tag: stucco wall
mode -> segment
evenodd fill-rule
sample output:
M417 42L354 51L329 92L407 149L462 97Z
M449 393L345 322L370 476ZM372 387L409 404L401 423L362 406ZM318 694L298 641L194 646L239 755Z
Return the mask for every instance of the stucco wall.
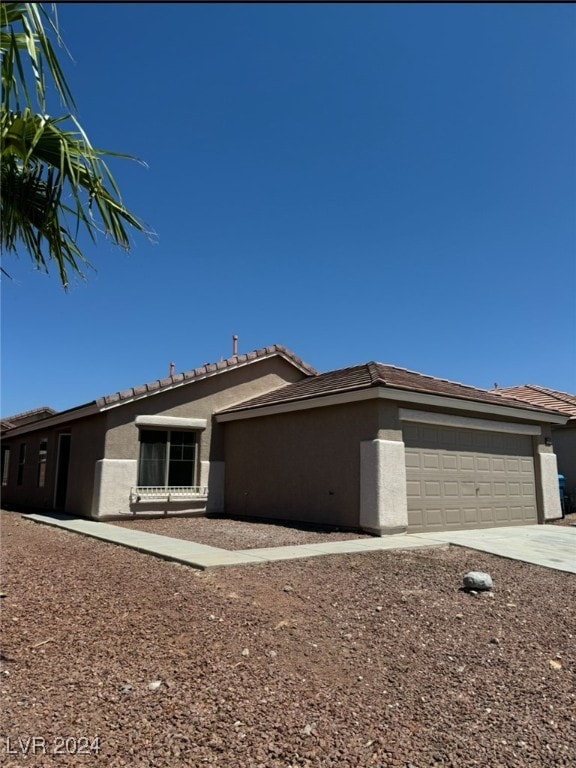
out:
M39 509L52 509L54 503L59 435L64 434L71 434L70 456L65 511L85 515L90 515L95 461L102 457L104 446L104 417L98 415L83 420L55 427L48 430L40 427L36 430L11 439L4 440L3 444L11 447L9 484L2 489L2 500L4 504ZM38 487L38 456L40 443L44 439L48 440L45 487ZM24 468L22 485L17 485L19 447L21 443L26 443L26 462Z
M558 468L559 473L565 476L567 490L570 496L573 497L573 504L576 505L576 424L570 424L569 426L556 428L553 430L552 435L554 450L557 456Z
M105 420L103 416L97 415L72 424L70 431L71 437L68 488L66 499L65 510L71 514L90 515L92 507L95 462L103 457L104 445L104 432Z
M58 442L56 433L49 431L37 432L16 438L2 440L2 447L10 449L8 484L2 488L2 503L7 506L14 505L39 509L51 509L54 492L54 483L56 459ZM47 455L45 481L44 487L38 487L38 457L41 440L47 440ZM26 444L26 459L23 470L22 485L17 485L20 444Z
M303 374L281 358L268 358L249 365L144 398L107 411L106 459L137 459L139 454L138 431L134 424L136 416L161 414L165 416L207 419L206 429L200 432L198 461L224 461L222 433L222 426L212 422L213 413L302 378Z
M322 408L225 423L226 464L225 483L225 509L228 514L242 515L321 523L355 528L359 526L360 480L360 445L362 441L375 439L380 429L395 426L392 422L387 425L385 414L393 414L394 408L382 409L377 401L367 401L359 403Z

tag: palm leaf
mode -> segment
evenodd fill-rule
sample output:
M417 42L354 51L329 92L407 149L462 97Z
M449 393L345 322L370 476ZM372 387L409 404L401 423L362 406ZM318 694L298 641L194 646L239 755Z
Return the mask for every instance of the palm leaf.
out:
M79 262L86 263L76 247L77 227L82 224L92 239L100 232L110 237L115 245L128 249L130 244L126 226L145 232L144 226L121 202L112 176L103 157L128 157L92 148L82 132L65 130L60 127L70 116L54 119L38 116L26 111L2 116L2 218L0 228L0 241L6 252L14 252L19 239L31 253L37 268L46 269L47 259L55 260L61 277L66 284L68 267L80 273ZM76 232L72 231L68 222L71 213L76 225ZM70 200L66 206L62 205L63 194Z
M58 119L46 116L46 78L47 74L66 108L75 109L73 98L45 28L63 45L58 29L55 3L53 7L54 21L40 3L4 3L0 8L0 32L1 74L3 93L0 121L1 222L0 243L3 252L15 254L19 243L27 250L37 268L47 270L49 261L55 261L63 286L67 287L70 270L82 276L81 266L89 264L78 248L77 239L81 226L94 241L98 232L110 237L115 245L129 249L128 227L145 233L144 225L123 205L119 190L105 160L114 157L139 161L130 156L94 148L72 112ZM30 94L33 82L36 100L33 105Z

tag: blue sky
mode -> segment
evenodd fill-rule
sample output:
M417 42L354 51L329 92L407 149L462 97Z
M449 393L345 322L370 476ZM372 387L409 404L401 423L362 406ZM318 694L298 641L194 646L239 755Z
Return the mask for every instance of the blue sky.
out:
M233 334L238 334L240 353L278 342L322 371L374 360L481 387L532 383L576 393L576 6L559 4L90 4L60 4L60 28L75 61L60 57L93 145L141 157L149 168L121 161L110 164L127 205L157 232L157 243L137 234L128 256L103 239L84 251L96 270L63 293L56 276L34 272L26 254L4 263L13 280L2 279L2 415L48 405L61 410L125 388L166 376L172 360L179 372L231 355Z

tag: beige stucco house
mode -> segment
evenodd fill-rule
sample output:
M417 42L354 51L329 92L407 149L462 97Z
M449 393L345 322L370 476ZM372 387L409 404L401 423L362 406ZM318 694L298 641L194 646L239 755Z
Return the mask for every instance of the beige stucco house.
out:
M16 425L4 431L2 447L2 479L3 503L38 509L53 509L94 518L223 511L225 457L222 427L212 418L216 412L315 373L313 369L283 347L273 346L244 355L235 355L229 359L114 394L28 424L19 425L18 417L7 418L7 423Z
M327 524L369 531L378 535L407 531L445 530L543 522L560 516L556 460L551 441L552 429L566 424L568 418L560 412L495 393L376 363L320 374L282 346L272 346L135 388L24 425L9 417L2 448L3 503L21 507L55 509L103 520L131 516L217 513Z

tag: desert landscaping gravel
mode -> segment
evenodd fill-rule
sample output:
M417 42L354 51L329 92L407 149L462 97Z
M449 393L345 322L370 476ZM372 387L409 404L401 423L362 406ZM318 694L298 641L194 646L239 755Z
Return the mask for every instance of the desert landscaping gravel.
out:
M288 546L357 539L362 538L372 538L369 534L311 525L275 524L271 522L252 519L234 519L219 517L184 517L176 518L135 519L124 521L111 521L114 525L195 542L232 551L236 550L269 547Z
M79 535L24 520L17 513L2 513L2 657L0 684L2 700L0 762L5 767L97 766L147 768L219 766L227 768L363 767L426 768L434 766L500 768L572 768L576 763L576 576L457 548L323 557L202 572ZM461 590L463 574L470 570L488 571L494 580L493 592L474 596Z

